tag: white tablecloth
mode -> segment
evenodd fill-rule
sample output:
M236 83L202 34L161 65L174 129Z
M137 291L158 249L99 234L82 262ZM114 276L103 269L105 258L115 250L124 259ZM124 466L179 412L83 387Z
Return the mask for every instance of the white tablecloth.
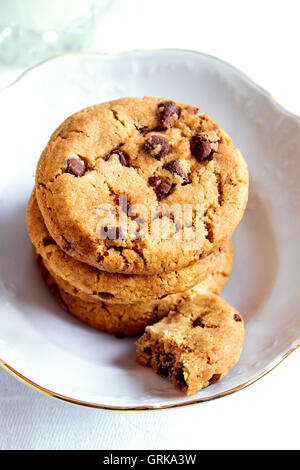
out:
M275 448L299 448L299 396L300 380L299 367L300 351L298 350L273 371L255 384L242 391L218 400L188 407L155 411L109 411L92 409L69 404L46 396L28 387L4 370L0 368L0 449L158 449ZM179 1L175 0L116 0L112 6L111 12L105 17L97 34L94 49L108 52L129 49L144 49L165 47L195 49L220 57L243 71L251 78L270 91L277 100L295 114L300 114L299 31L300 6L298 0L253 0L249 1L217 0L213 2L198 0ZM0 68L0 87L10 82L21 70Z

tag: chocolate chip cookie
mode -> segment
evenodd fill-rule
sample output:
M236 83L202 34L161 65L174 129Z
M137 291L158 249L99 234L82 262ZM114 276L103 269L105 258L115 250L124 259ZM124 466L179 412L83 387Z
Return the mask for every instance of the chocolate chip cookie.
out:
M210 293L201 292L190 301L186 301L177 306L164 318L151 326L146 327L145 333L137 340L137 359L140 364L147 366L151 366L156 373L171 380L174 387L189 395L221 380L238 361L242 350L244 339L244 324L241 315L231 306L220 297Z
M184 302L191 300L201 292L208 290L217 294L221 292L229 277L230 273L230 266L223 266L220 271L215 271L205 279L202 283L187 291L182 293L169 295L159 300L158 299L145 302L139 302L132 304L110 304L104 301L100 304L85 301L78 297L78 291L71 289L67 282L51 275L45 266L42 257L35 252L35 258L38 264L43 278L49 289L59 304L67 311L85 323L93 327L112 334L120 334L128 336L133 336L144 331L145 327L158 321L166 315ZM73 295L64 290L68 289Z
M172 272L154 275L130 275L104 272L77 260L61 250L46 228L33 191L28 203L27 212L27 223L29 235L38 254L42 256L46 267L54 277L66 282L64 289L70 294L79 296L86 301L102 304L102 302L119 304L126 303L143 302L164 296L168 294L181 292L199 283L212 272L223 272L229 276L233 260L233 247L230 240L225 246L188 267Z
M248 175L247 166L239 150L235 148L229 136L206 114L199 115L197 108L163 98L144 97L140 98L124 98L89 107L67 118L52 135L39 160L36 173L36 191L38 203L51 238L69 255L100 270L130 274L154 274L174 271L187 266L214 252L228 240L243 215L248 195Z

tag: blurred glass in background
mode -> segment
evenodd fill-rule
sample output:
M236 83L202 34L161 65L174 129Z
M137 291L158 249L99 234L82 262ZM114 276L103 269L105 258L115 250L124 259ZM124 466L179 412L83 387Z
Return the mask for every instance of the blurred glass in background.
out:
M27 67L49 56L66 52L85 50L91 46L96 31L104 15L110 7L114 0L0 0L0 64L10 65Z

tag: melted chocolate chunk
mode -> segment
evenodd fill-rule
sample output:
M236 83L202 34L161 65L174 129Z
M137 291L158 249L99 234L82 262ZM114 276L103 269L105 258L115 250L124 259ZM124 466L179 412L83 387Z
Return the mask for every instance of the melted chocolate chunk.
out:
M204 326L203 319L200 317L199 317L195 319L192 324L192 327L199 327L197 326L204 328L205 324Z
M160 118L160 122L161 126L164 130L169 128L171 124L171 120L172 116L176 115L179 116L180 112L179 108L178 107L175 102L171 101L166 101L159 104Z
M219 381L221 377L221 374L215 374L210 378L209 383L209 385L211 385Z
M164 295L158 297L158 301L159 300L166 298L168 295L169 294L164 294Z
M138 131L139 132L143 135L145 135L149 132L149 128L146 126L139 126L137 125L135 126Z
M150 186L155 187L160 183L161 179L159 177L155 176L151 177L148 180Z
M175 370L175 379L176 381L179 386L185 386L186 384L186 382L184 376L183 368L182 368Z
M195 156L198 161L202 161L209 157L211 154L211 148L210 143L205 137L200 135L195 135L197 136L192 137L190 143L190 147L192 155Z
M178 159L173 161L163 166L163 168L169 171L174 174L176 174L182 178L186 183L189 182L189 179L187 175L183 169Z
M164 367L161 365L158 370L157 373L162 376L164 377L168 377L169 369L168 367Z
M145 151L148 153L153 157L159 160L165 156L169 153L170 147L169 143L167 139L160 135L152 135L146 141L144 147Z
M240 315L236 314L235 313L233 317L236 322L242 322L242 317L241 319Z
M130 166L130 162L129 155L124 151L119 149L112 152L111 155L115 154L118 155L119 159L120 162L122 166L128 167Z
M172 186L168 183L164 181L160 182L155 188L155 190L158 200L164 199L164 198L168 196L172 188Z
M85 162L80 158L75 156L73 157L69 157L67 160L67 172L77 177L80 177L84 175L86 171L86 169Z
M98 295L101 299L105 300L109 299L114 298L114 295L112 293L106 292L98 292Z

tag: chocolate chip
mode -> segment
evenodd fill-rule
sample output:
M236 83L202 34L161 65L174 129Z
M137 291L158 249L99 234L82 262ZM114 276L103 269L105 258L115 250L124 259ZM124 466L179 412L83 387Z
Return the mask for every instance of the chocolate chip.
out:
M176 115L179 116L180 112L179 108L178 107L175 102L171 101L166 101L159 104L160 118L160 123L163 129L167 129L169 128L171 124L171 120L172 116Z
M126 334L122 332L120 332L115 335L118 339L122 339L126 337Z
M48 236L43 239L43 243L44 247L48 246L49 245L56 245L56 243L54 239L52 237Z
M170 192L173 186L165 181L162 181L159 177L153 176L148 179L149 185L153 187L156 193L158 199L160 200L166 197Z
M172 188L172 186L168 183L164 181L163 181L155 187L155 191L158 199L160 200L168 196Z
M130 165L129 155L124 151L119 149L116 150L111 152L111 155L115 155L114 154L118 155L119 159L120 162L122 166L129 167Z
M241 319L240 315L236 314L235 313L233 317L236 322L242 322L242 317Z
M203 322L203 319L200 317L199 317L195 319L192 324L192 327L195 327L199 326L203 328L205 326Z
M144 352L147 354L151 354L152 352L152 348L150 347L146 347L145 349L144 347Z
M153 157L159 160L168 154L170 149L169 143L167 139L160 135L153 135L148 139L146 141L144 147L145 151L151 155Z
M67 158L67 172L77 177L81 177L85 174L86 170L85 162L80 158L76 156L72 157Z
M178 385L180 386L184 386L186 385L186 381L185 381L183 369L181 368L182 369L177 369L175 372L175 379Z
M147 134L149 132L149 128L146 126L141 126L137 125L135 126L138 131L139 132L143 135Z
M106 292L98 292L98 295L101 299L105 300L109 299L114 298L114 295L112 293Z
M122 227L102 226L101 225L100 234L100 238L102 239L117 240L122 239L126 239L126 234L123 228Z
M190 142L190 147L192 155L195 156L198 161L202 161L209 157L211 153L211 148L210 143L205 137L200 135L195 135L197 136L193 136Z
M158 300L161 300L167 297L169 294L165 294L163 295L158 297Z
M184 181L185 182L189 182L189 179L187 175L183 169L178 159L173 161L163 166L163 168L169 171L174 174L176 174L181 177Z
M157 373L162 376L164 377L168 377L169 368L168 367L164 367L161 365L158 370Z
M150 186L155 187L158 185L161 180L159 177L155 176L151 177L148 180Z
M209 383L209 385L211 385L219 381L221 377L221 374L215 374L210 378Z

